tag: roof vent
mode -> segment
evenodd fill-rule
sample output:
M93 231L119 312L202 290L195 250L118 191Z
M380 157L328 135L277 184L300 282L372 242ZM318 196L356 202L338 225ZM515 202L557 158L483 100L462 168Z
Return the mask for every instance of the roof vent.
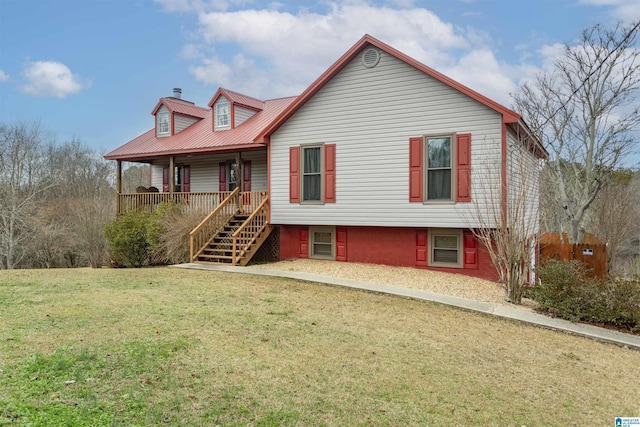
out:
M173 88L173 97L176 98L181 99L182 89L180 88Z
M380 54L378 50L373 48L369 48L364 51L362 58L362 62L365 68L372 68L376 66L379 62L380 58Z

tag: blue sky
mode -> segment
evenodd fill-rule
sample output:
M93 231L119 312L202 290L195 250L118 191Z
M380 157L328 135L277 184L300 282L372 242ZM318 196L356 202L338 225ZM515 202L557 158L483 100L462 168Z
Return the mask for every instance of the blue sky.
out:
M110 151L154 126L151 112L160 97L171 95L173 86L183 89L183 98L205 107L219 86L264 99L297 95L366 33L373 36L499 102L511 106L509 95L521 81L530 78L552 60L560 45L578 37L582 28L597 23L608 25L640 18L640 0L414 0L362 1L139 0L0 0L0 122L38 121L59 143L76 137L97 151Z

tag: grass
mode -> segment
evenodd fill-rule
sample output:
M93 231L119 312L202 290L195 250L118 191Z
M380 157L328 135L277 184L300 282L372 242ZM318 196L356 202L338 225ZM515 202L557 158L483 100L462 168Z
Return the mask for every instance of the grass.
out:
M428 303L290 280L200 271L158 268L137 270L44 270L0 271L0 424L42 426L251 425L255 426L432 425L538 426L543 425L612 425L615 416L640 416L640 353L581 338Z

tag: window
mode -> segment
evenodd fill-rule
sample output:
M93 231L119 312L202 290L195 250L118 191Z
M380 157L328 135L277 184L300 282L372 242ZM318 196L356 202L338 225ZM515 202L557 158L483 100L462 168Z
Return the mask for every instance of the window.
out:
M156 117L157 121L157 134L160 135L165 135L170 133L169 124L169 112L164 111L166 112L161 112L157 113Z
M322 165L321 146L314 146L312 147L302 147L302 171L303 175L302 196L302 201L322 201Z
M317 228L310 228L310 235L311 241L309 247L309 257L314 258L331 259L335 259L335 252L334 248L335 242L335 227L319 227Z
M471 133L461 133L454 135L415 137L409 138L409 202L471 202Z
M452 139L449 135L445 137L426 137L427 169L426 180L427 196L427 201L448 201L452 200Z
M336 144L315 144L289 147L289 203L321 204L336 202Z
M430 249L429 254L429 265L436 266L462 268L462 252L461 248L462 240L462 231L453 229L429 229L429 236Z
M228 101L222 98L216 102L215 107L215 128L225 128L230 126L230 105Z

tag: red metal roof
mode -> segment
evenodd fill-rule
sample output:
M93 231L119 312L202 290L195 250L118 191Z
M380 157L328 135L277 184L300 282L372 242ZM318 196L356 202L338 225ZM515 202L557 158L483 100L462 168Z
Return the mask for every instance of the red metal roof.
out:
M254 143L254 139L288 106L297 98L289 97L264 101L263 109L234 129L212 132L212 111L208 108L203 120L195 123L179 133L168 137L156 137L154 128L148 131L106 155L105 158L111 160L143 160L163 156L185 154L199 154L224 150L247 149L264 145Z
M259 111L264 109L264 101L245 95L223 88L219 88L210 101L208 105L212 107L218 97L223 96L228 99L230 103Z
M209 108L201 107L197 106L192 102L179 99L177 98L170 97L166 98L161 98L153 110L151 114L155 115L162 104L172 113L176 113L198 118L204 118L209 110Z

